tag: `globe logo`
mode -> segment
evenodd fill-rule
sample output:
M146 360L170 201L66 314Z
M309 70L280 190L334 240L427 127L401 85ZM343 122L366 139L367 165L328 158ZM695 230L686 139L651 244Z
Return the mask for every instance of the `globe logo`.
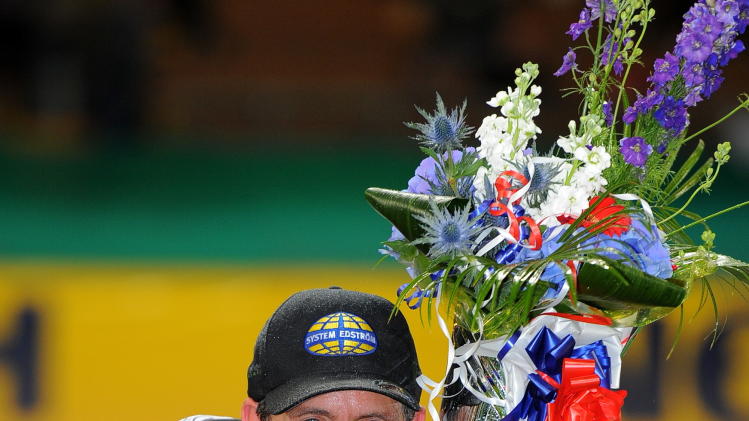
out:
M360 317L347 312L337 312L323 317L318 320L309 328L305 338L304 347L310 354L321 356L352 356L367 355L373 353L377 347L377 339L370 325Z

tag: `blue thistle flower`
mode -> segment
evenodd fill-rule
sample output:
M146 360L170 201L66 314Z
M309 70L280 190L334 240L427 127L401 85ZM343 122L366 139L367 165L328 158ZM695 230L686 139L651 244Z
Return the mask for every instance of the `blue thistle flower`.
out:
M420 239L416 240L414 244L430 244L429 257L434 258L445 256L455 257L462 254L469 254L473 245L473 239L481 232L482 227L470 218L470 206L452 213L447 209L439 208L434 201L430 201L431 214L415 216L421 223L425 233Z
M436 101L437 107L433 115L416 106L417 111L426 119L426 123L419 123L409 122L404 124L411 129L418 130L420 133L411 138L417 140L424 146L432 149L439 153L443 153L455 149L460 149L462 140L472 134L473 128L469 126L465 125L465 118L464 113L466 106L465 100L460 108L455 107L449 114L440 95L436 93Z
M519 172L523 174L526 178L530 180L530 186L525 194L525 198L532 207L538 207L547 199L549 191L554 185L559 184L553 180L562 172L561 163L548 162L534 163L534 174L532 179L530 175L529 166L530 160L524 163L520 163L511 162Z

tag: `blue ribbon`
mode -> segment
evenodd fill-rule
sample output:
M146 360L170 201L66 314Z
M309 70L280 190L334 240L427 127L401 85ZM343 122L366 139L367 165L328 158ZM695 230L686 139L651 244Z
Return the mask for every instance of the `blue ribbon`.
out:
M520 237L517 243L512 243L505 246L504 248L500 249L494 257L495 261L500 264L505 264L512 263L515 259L517 255L524 247L520 244L524 241L527 240L530 235L530 229L525 226L521 226L520 231ZM512 210L516 217L519 218L525 215L525 212L524 208L518 205L513 205Z
M424 298L436 297L439 294L440 284L439 282L433 290L425 291L418 287L413 288L411 295L403 299L404 301L410 309L416 309L420 307ZM442 275L444 271L440 269L440 271L430 274L430 279L437 281ZM410 283L404 283L397 289L397 296L400 297L403 291L408 287Z
M601 387L610 388L611 372L611 364L604 344L602 340L574 349L575 341L571 334L560 339L549 327L543 327L529 343L525 349L530 358L539 370L561 383L561 373L564 358L591 359L595 361L595 372L601 380ZM556 398L556 389L533 371L528 376L529 382L522 400L513 409L502 421L517 421L525 419L529 421L545 421L548 404ZM498 354L498 359L502 359L514 345L520 331L516 331Z

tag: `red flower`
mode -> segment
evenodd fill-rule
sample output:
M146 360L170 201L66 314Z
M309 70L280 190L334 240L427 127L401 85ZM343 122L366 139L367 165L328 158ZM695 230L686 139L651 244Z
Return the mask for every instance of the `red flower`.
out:
M616 205L614 199L610 197L604 197L588 214L581 222L582 226L592 231L598 230L602 227L607 227L602 233L609 236L620 236L628 230L631 224L631 217L619 213L624 210L624 206ZM558 216L559 223L566 224L570 223L577 219L567 216ZM592 207L599 199L599 195L590 199L589 204Z

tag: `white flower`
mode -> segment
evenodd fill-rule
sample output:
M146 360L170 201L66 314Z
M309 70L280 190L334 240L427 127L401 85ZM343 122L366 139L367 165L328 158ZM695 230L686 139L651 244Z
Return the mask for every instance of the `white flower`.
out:
M535 97L539 96L541 93L542 92L542 88L541 87L536 85L532 85L530 91L532 96Z
M488 101L487 102L488 105L495 108L503 105L509 98L509 96L506 91L499 91L495 96Z
M508 124L508 120L504 117L497 116L496 114L493 114L484 118L481 125L476 132L475 136L483 142L484 140L495 141L501 137L507 130Z
M601 171L596 167L587 166L587 165L577 169L572 178L571 184L581 190L585 191L589 197L599 193L604 189L602 188L608 184L607 180L603 177Z
M567 137L559 137L557 141L557 145L562 148L565 152L569 154L573 154L576 150L581 148L585 148L586 144L585 139L581 137L572 134Z
M579 216L589 205L587 192L574 186L562 186L557 189L555 197L551 203L550 210L551 214L556 215L564 215L574 217Z
M588 166L592 167L591 170L595 169L599 172L609 167L611 163L611 157L603 146L597 146L593 147L585 146L583 147L579 147L574 150L574 156Z

